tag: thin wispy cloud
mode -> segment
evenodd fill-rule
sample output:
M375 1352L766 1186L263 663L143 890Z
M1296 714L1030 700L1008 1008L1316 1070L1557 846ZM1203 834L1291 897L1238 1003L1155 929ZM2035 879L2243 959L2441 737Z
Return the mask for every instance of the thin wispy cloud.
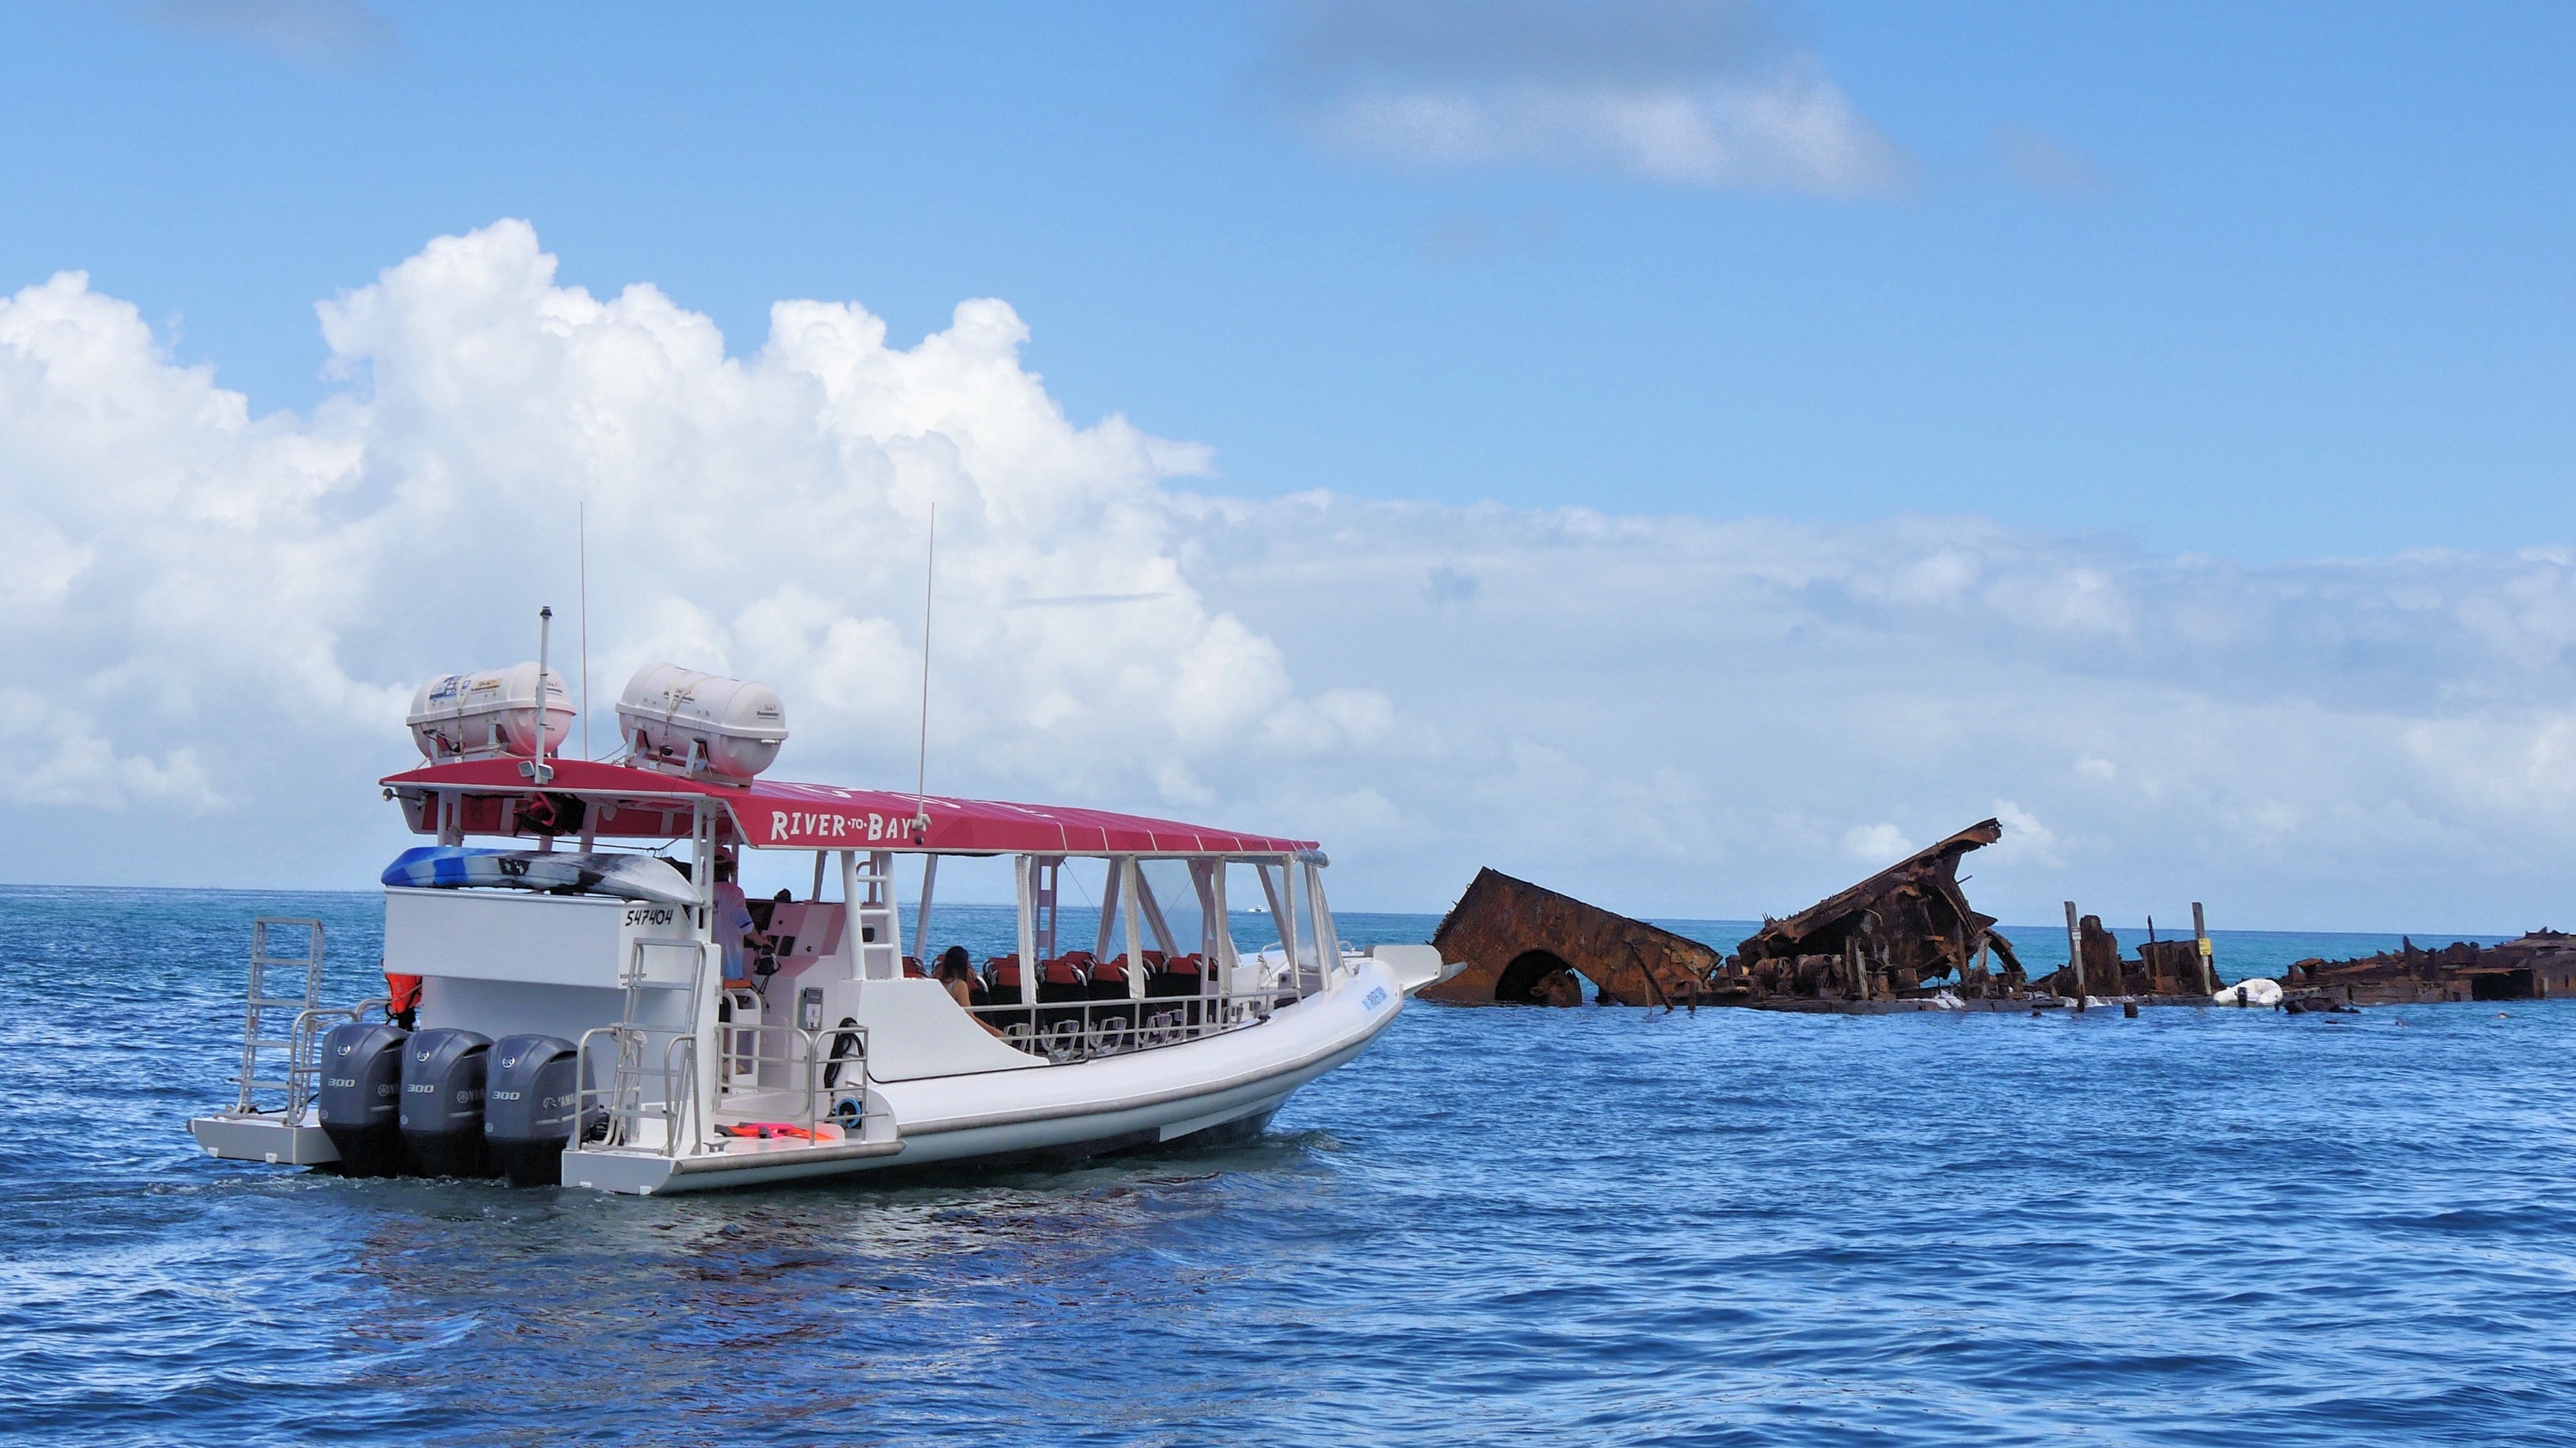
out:
M2090 156L2047 134L2026 126L2007 124L1995 127L1988 138L2015 182L2034 190L2065 197L2091 196L2110 189L2110 179Z
M136 13L149 24L200 36L237 42L318 70L345 71L382 61L400 49L400 32L392 20L358 0L148 0Z
M1880 193L1901 184L1910 167L1904 152L1867 119L1768 9L1745 0L1421 0L1319 0L1283 7L1264 72L1300 125L1326 143L1347 151L1427 166L1525 164L1675 185L1853 195Z

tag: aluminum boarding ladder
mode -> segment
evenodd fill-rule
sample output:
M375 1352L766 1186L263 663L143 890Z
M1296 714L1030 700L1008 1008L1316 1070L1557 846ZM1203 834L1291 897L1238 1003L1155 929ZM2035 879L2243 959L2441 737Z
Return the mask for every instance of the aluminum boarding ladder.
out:
M681 1114L675 1097L691 1084L699 996L712 947L702 941L633 941L622 977L624 1000L621 1023L609 1029L618 1047L609 1085L599 1111L608 1126L604 1146L653 1146L669 1152L677 1145L674 1129ZM654 968L654 952L666 952L686 958L682 968ZM676 1023L668 1019L669 1012L651 1009L670 1000L676 991L682 1004ZM600 1032L585 1033L580 1058L587 1062L589 1038ZM642 1130L647 1121L660 1124L658 1134ZM584 1117L588 1116L590 1090L584 1089ZM684 1055L692 1069L679 1068Z
M309 1078L319 1067L300 1060L296 1035L299 1019L318 1008L325 957L324 924L317 918L257 917L254 923L236 1106L238 1114L262 1113L257 1095L263 1088L286 1093L278 1111L290 1115L311 1095ZM273 994L268 975L272 969L291 971L299 968L304 972L300 996ZM304 954L278 954L272 947L272 930L300 930L306 934ZM260 1078L262 1052L281 1052L287 1059L280 1079Z
M852 940L860 979L888 979L902 976L902 948L893 876L893 855L887 851L870 852L851 876L850 919L844 928L857 932Z

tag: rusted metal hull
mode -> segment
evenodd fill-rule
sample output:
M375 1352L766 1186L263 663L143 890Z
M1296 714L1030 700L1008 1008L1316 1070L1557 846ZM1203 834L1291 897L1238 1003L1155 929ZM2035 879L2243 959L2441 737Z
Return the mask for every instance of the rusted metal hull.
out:
M1487 868L1443 918L1433 940L1444 960L1466 962L1461 973L1422 992L1422 998L1456 1003L1576 1004L1588 979L1602 1004L1683 1007L1705 1004L1804 1010L1916 1009L2023 1000L2024 974L2009 941L1993 931L1995 921L1968 906L1955 875L1960 857L2001 837L2000 823L1988 819L1788 919L1769 921L1730 958L1711 946Z
M2492 947L2463 941L2435 949L2417 948L2409 940L2398 950L2340 962L2314 958L2295 963L2281 978L2289 1000L2355 1005L2506 1001L2576 996L2576 936L2544 929Z
M2025 976L2009 941L1992 930L1996 920L1969 907L1957 879L1958 862L1968 853L2002 838L1999 820L1978 823L1788 918L1769 921L1742 945L1712 986L1712 998L1724 1003L1756 1004L1768 999L1904 999L1941 985L1962 1000L2011 998L2020 994Z
M1600 1004L1689 1005L1697 1003L1722 959L1713 947L1486 868L1444 917L1432 940L1444 960L1466 962L1461 973L1420 991L1421 998L1460 1004L1579 1004L1583 998L1577 977L1593 982Z

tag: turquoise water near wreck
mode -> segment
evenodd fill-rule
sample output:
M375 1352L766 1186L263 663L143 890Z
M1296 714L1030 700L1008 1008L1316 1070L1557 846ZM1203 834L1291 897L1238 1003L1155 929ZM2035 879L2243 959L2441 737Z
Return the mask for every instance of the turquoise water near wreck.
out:
M1724 1011L1410 1009L1369 1055L1302 1093L1255 1144L1088 1164L639 1201L466 1183L363 1182L207 1161L184 1136L184 1117L228 1098L249 917L314 913L330 921L335 979L353 995L369 982L378 910L372 896L0 889L0 1437L53 1444L491 1443L1992 1444L2565 1444L2576 1431L2575 1003L2424 1007L2328 1017L2213 1010L1841 1018ZM2368 951L2393 937L2220 937L2222 962ZM1351 916L1351 939L1421 937L1429 918ZM1008 925L958 911L934 942ZM2034 966L2053 964L2036 929L2019 935Z

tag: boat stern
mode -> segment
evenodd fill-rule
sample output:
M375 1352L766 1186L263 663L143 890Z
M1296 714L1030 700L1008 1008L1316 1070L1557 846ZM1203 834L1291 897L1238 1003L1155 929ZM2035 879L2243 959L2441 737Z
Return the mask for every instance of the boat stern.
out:
M226 1113L192 1118L188 1126L193 1137L210 1155L222 1159L281 1165L316 1166L337 1163L341 1158L323 1128L314 1122L291 1122L278 1113Z

